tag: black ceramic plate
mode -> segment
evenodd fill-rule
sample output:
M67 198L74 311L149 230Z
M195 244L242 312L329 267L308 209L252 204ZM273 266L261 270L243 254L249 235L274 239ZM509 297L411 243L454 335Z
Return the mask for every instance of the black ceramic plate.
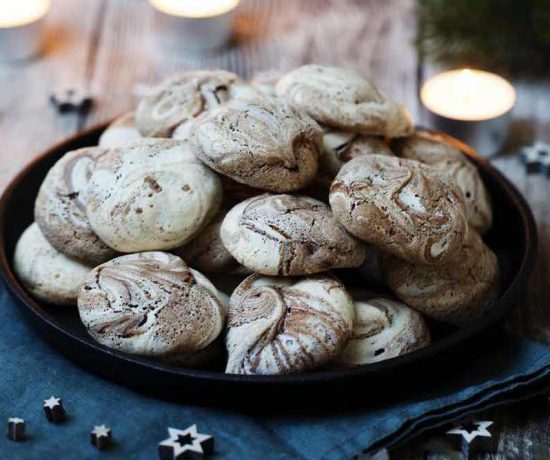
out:
M47 151L24 169L11 183L0 200L0 269L11 294L40 332L67 357L79 365L108 379L162 396L209 404L234 404L253 408L260 400L264 408L268 405L283 408L318 404L320 394L324 395L324 406L332 402L339 407L345 404L344 400L357 401L357 393L365 400L387 397L394 398L403 387L412 388L449 364L467 366L466 357L494 330L494 325L511 309L521 296L534 263L536 248L536 229L531 211L515 187L481 157L459 141L446 136L448 140L464 152L477 164L490 191L494 203L495 219L493 228L486 236L486 241L498 255L502 271L502 294L494 306L485 316L470 323L459 329L449 329L436 335L437 339L430 347L393 359L349 370L326 370L286 376L252 376L228 375L220 371L181 368L113 351L98 344L89 337L80 323L76 309L52 307L33 299L25 290L15 276L12 267L12 259L15 245L22 232L33 220L34 201L39 187L49 168L67 151L96 144L105 124L71 138Z

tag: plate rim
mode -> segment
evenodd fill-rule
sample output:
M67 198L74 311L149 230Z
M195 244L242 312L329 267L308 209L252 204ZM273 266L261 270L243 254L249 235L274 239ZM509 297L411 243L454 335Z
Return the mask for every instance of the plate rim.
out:
M500 308L492 309L486 314L453 333L424 348L391 359L352 368L342 368L292 374L270 375L253 375L229 374L218 371L181 367L154 361L143 357L126 354L106 347L96 342L90 336L87 341L66 329L33 298L26 292L16 276L6 254L4 229L6 207L17 187L34 168L49 157L59 154L59 150L67 150L68 146L86 137L97 136L109 125L110 121L95 125L66 138L43 151L28 162L10 181L0 198L0 273L7 288L18 299L18 304L25 308L40 321L82 346L92 348L95 352L107 354L114 359L121 359L133 365L144 366L156 371L170 374L178 378L188 378L198 381L230 384L271 385L290 385L316 383L327 381L343 381L385 372L395 372L399 367L422 361L451 349L460 343L476 336L493 323L497 322L514 307L516 297L533 270L537 254L538 240L536 223L531 209L524 197L514 185L484 157L469 146L450 135L418 126L417 131L424 131L441 136L455 146L474 161L477 166L481 165L496 181L513 203L521 216L525 234L525 250L517 271L509 286L499 297Z

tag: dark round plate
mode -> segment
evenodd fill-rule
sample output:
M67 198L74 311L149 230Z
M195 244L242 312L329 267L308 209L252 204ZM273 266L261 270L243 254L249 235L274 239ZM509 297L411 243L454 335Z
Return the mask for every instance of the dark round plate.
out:
M282 409L318 403L318 393L325 394L324 407L335 399L339 407L345 404L343 395L349 396L349 401L357 401L356 390L360 390L364 400L372 399L393 398L406 381L409 389L450 363L454 366L460 365L462 359L496 328L491 328L511 309L521 296L534 263L537 243L536 229L531 211L517 189L487 162L470 148L453 138L445 137L466 154L477 164L493 199L495 215L494 227L484 238L498 256L502 272L502 293L491 310L483 317L470 322L460 329L446 329L431 346L394 359L353 369L325 370L293 375L269 376L253 376L231 375L218 371L182 368L114 351L100 345L89 337L80 323L76 309L59 308L41 303L30 296L13 273L12 261L15 244L23 231L33 220L34 201L39 187L48 170L65 152L85 146L95 145L106 125L101 125L69 139L45 152L20 172L5 191L0 201L0 271L12 295L40 332L66 356L81 366L114 381L165 397L174 398L205 404L231 404L253 408L260 400L264 409L268 405ZM339 398L331 398L336 390Z

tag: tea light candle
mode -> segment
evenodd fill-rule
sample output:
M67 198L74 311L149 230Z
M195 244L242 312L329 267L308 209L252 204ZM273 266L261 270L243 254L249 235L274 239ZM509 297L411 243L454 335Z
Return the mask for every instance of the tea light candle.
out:
M22 59L30 57L34 55L39 51L43 44L43 25L45 17L50 8L50 0L0 0L0 61L10 61Z
M490 155L500 148L504 140L509 123L509 115L517 96L511 84L503 78L495 74L479 70L461 69L441 73L429 79L422 87L420 97L430 116L431 121L435 128L446 132L464 141L485 155Z
M148 0L155 10L156 35L160 40L160 45L173 51L186 50L204 50L218 48L227 43L232 32L233 13L240 0Z

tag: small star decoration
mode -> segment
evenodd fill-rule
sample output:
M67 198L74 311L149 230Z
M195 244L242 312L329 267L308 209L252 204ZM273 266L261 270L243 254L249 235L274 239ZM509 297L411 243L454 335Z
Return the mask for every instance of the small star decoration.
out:
M91 443L99 450L107 449L110 445L112 437L112 430L104 425L99 426L94 426L94 429L91 431L90 436Z
M62 423L65 419L65 411L61 399L51 396L50 398L44 401L44 412L48 421L54 423Z
M454 447L465 455L484 454L496 452L498 445L498 437L489 432L487 428L494 424L492 421L472 421L447 431L446 435L453 435L451 440L453 441Z
M491 437L491 433L486 429L494 423L491 421L477 421L470 424L466 424L462 426L457 427L447 431L447 434L453 434L462 435L463 439L469 444L476 438L479 436L484 437ZM474 428L475 425L478 428Z
M50 102L52 103L59 113L77 112L82 113L88 112L91 108L93 104L93 97L86 89L80 88L67 88L53 92L50 96Z
M550 144L541 142L537 142L532 145L525 147L521 150L521 159L525 166L528 173L541 173L550 176Z
M168 428L169 438L158 444L159 459L164 460L179 460L191 458L199 458L211 454L214 449L214 438L209 435L198 433L195 424L183 430L172 428Z
M16 441L16 442L25 440L25 431L26 425L24 420L20 418L14 417L8 418L8 439L12 441Z

